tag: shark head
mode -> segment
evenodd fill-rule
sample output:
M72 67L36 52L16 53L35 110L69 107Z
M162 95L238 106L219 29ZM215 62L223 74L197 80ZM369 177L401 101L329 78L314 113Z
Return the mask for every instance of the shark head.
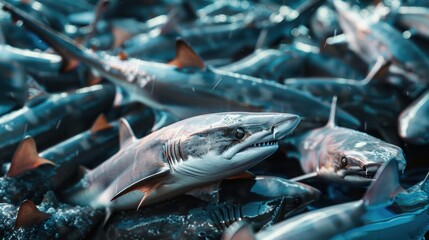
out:
M366 39L370 33L369 22L361 16L360 16L358 12L353 10L348 4L340 0L333 1L336 10L338 14L338 20L341 27L346 35L351 48L355 50L360 50L359 42L366 42Z
M345 132L339 131L335 134L333 134L326 138L324 147L321 151L321 155L318 166L317 165L319 174L351 184L364 185L370 184L374 179L375 174L382 165L390 160L396 160L398 165L400 172L404 171L406 164L402 149L399 147L385 142L362 132L352 131L353 134L345 134Z
M166 128L175 130L173 135L163 136L168 138L163 148L164 154L164 158L169 162L172 169L182 173L207 177L210 176L222 176L231 175L232 172L239 173L247 169L271 155L277 150L278 146L277 142L286 136L296 127L300 120L298 116L290 114L278 113L258 113L228 112L202 115L181 121Z

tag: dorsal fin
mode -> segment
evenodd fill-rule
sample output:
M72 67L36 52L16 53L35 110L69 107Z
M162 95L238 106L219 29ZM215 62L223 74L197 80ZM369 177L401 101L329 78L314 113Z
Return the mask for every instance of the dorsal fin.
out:
M135 134L134 134L132 129L129 124L127 120L123 118L120 119L119 128L119 135L120 147L122 148L127 142L136 140Z
M420 189L425 191L429 191L429 171L426 176L422 182L421 181Z
M26 200L20 205L16 219L14 228L17 229L21 227L31 227L37 224L39 224L46 220L46 219L50 217L50 214L44 213L39 210L38 209L36 205L30 200Z
M395 160L390 160L380 167L375 176L375 179L366 192L363 198L364 204L367 206L377 205L384 204L388 204L393 198L401 187L399 184L399 175L398 162Z
M94 18L92 22L89 27L90 27L89 34L88 32L87 39L88 39L94 36L96 32L96 28L98 23L102 17L102 16L106 11L108 8L110 4L110 0L98 0L98 1L95 8Z
M11 162L11 165L6 175L10 177L15 177L29 170L34 169L43 164L50 164L55 165L54 163L46 159L39 157L36 147L36 144L33 138L28 136L22 141L15 152Z
M255 240L256 238L252 230L249 225L245 222L243 221L239 221L241 222L236 222L231 225L224 233L224 234L221 239L224 240Z
M93 124L90 129L91 132L96 132L111 128L113 128L112 127L107 120L104 114L100 114L97 118Z
M364 85L365 85L371 82L375 79L380 79L386 76L388 72L389 68L391 64L391 61L386 59L382 57L379 57L374 65L368 73L366 77L360 82Z
M197 53L191 48L187 42L181 39L177 39L176 42L176 57L170 62L167 64L176 66L179 68L190 67L194 67L202 69L206 68L205 67L205 65L203 61Z
M185 19L189 21L198 19L198 16L193 6L192 5L190 0L183 0L181 6L183 10L185 15Z
M326 125L327 127L331 127L332 128L336 126L335 123L336 106L337 102L337 96L334 96L332 100L330 112L329 119Z

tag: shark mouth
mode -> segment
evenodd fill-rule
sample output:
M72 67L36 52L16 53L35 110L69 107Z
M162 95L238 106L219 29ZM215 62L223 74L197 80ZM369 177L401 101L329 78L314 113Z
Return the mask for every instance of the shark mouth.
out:
M271 140L273 141L262 142L253 144L250 146L248 147L260 147L273 146L278 144L278 140Z
M351 177L360 178L373 179L375 175L375 172L372 172L370 173L363 170L361 171L349 173L348 174L344 176L344 178Z
M360 182L366 182L375 180L374 177L378 170L380 166L381 165L375 164L370 164L372 165L364 166L359 169L349 170L344 172L343 178L346 180Z

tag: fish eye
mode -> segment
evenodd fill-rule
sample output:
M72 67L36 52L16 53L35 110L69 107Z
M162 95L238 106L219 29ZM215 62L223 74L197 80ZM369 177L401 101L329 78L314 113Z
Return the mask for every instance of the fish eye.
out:
M300 206L302 202L301 198L297 197L298 198L294 198L293 203L294 206L296 207Z
M245 134L245 130L243 128L239 127L237 129L236 127L233 131L233 135L235 139L240 140L244 138Z
M346 157L342 157L341 160L341 165L344 167L348 165L348 159Z

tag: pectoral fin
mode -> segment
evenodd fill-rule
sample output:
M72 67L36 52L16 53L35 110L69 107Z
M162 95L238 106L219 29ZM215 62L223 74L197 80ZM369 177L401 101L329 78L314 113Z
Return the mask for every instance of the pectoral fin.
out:
M317 172L312 172L307 174L306 174L290 179L292 181L301 182L301 181L315 178L319 176Z
M227 178L228 180L235 179L248 179L252 180L255 179L256 176L252 173L248 171L244 171L246 172L243 172L234 176Z
M375 176L375 180L370 186L364 196L363 201L366 206L376 205L383 204L387 204L391 202L394 197L398 192L402 190L402 189L399 183L399 173L398 164L396 160L391 160L385 163L377 172Z
M163 179L168 175L170 174L170 169L168 168L163 168L158 172L136 181L123 189L116 193L111 200L112 201L132 191L139 190L145 193L145 198L155 189L159 187L162 179Z

